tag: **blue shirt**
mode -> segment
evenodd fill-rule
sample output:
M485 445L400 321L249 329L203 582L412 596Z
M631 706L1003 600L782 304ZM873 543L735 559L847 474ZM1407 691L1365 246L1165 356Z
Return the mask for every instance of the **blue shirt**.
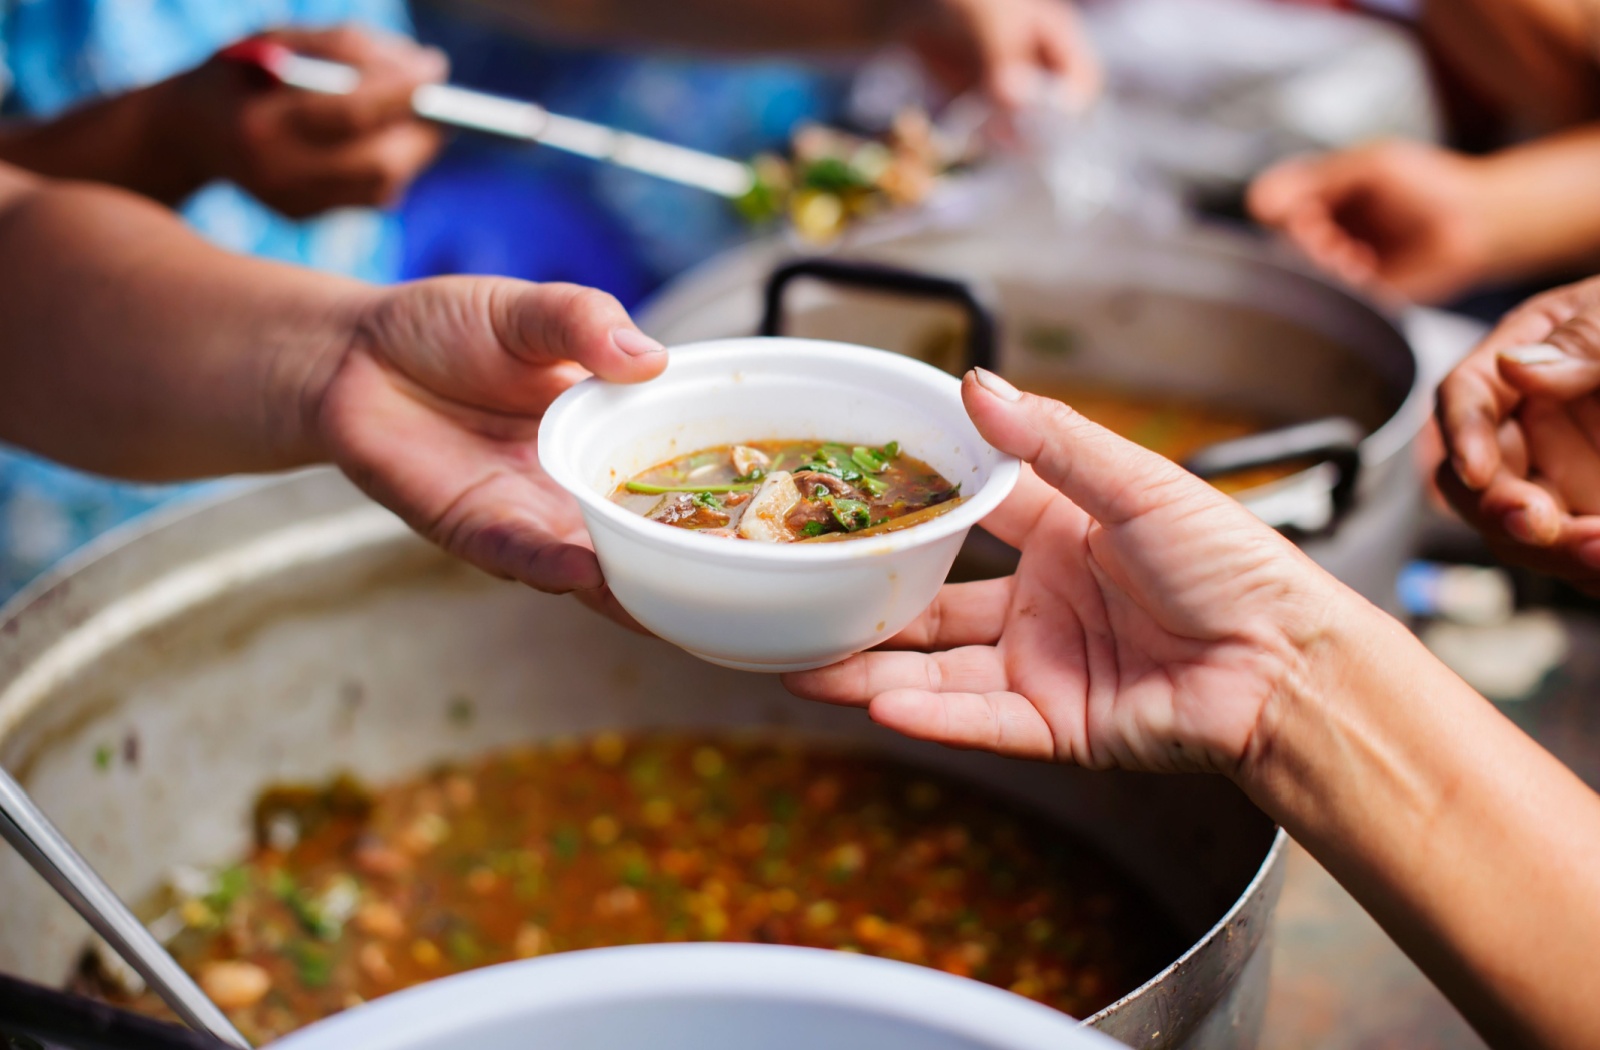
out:
M0 62L5 80L4 110L9 114L48 118L81 103L145 86L199 65L226 44L266 29L290 25L307 28L353 23L384 31L409 34L411 26L403 0L0 0ZM304 222L282 218L234 186L220 182L202 189L181 207L183 215L203 236L228 249L379 281L393 280L400 268L400 236L396 218L370 209L347 209Z

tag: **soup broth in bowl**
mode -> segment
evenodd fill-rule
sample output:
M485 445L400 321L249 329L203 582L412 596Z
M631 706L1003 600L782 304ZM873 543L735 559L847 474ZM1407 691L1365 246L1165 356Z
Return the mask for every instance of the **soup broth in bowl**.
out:
M634 386L587 380L556 399L540 427L540 460L547 473L577 499L609 586L621 605L650 631L706 660L740 669L777 672L824 666L890 638L924 610L937 593L969 529L1006 497L1018 476L1018 463L986 444L965 414L958 380L928 365L885 351L810 340L748 337L676 348L662 377ZM810 470L771 471L811 479L773 508L776 526L784 529L800 501L824 509L846 542L735 542L698 527L667 527L612 499L628 483L712 450L727 449L730 470L734 445L769 457L785 446L808 451ZM890 530L887 514L873 512L871 488L902 456L940 491L919 510L960 502ZM681 505L672 512L687 520L698 508ZM865 461L883 471L865 471L854 455L859 447ZM722 519L709 513L698 519L708 525Z
M925 463L903 452L896 441L880 448L811 441L766 441L704 449L648 470L621 485L611 498L650 520L708 535L770 543L820 542L868 538L920 524L959 506L961 489Z

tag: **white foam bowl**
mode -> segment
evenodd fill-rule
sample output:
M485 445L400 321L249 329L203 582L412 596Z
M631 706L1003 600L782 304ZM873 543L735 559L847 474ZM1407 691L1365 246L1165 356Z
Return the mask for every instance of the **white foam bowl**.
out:
M1121 1045L1054 1010L1003 990L923 967L834 951L765 945L679 944L594 949L487 967L432 982L361 1005L292 1033L271 1045L276 1050L766 1050L1109 1050Z
M908 624L933 601L969 529L1002 502L1018 478L1018 462L984 443L963 409L958 380L926 364L890 352L814 340L751 337L676 347L662 377L631 386L588 379L557 398L539 428L539 455L544 470L577 499L608 584L623 607L653 633L712 663L744 670L778 672L825 666L884 641ZM879 446L893 440L961 487L963 504L921 525L881 536L823 544L774 544L710 537L653 522L609 500L618 485L649 467L707 447L754 440L794 438Z

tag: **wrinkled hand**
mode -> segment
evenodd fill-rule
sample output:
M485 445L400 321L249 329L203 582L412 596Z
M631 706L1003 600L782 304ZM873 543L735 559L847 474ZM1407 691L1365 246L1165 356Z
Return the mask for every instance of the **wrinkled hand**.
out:
M310 56L352 65L362 73L359 86L348 95L321 94L272 83L261 71L218 57L176 80L188 125L183 141L192 152L199 183L219 178L232 181L281 213L299 219L341 206L372 206L392 203L436 153L441 139L436 128L413 117L409 99L418 85L445 79L449 67L442 53L402 38L345 27L326 30L277 30L258 37Z
M1493 249L1485 225L1480 161L1421 143L1393 140L1320 156L1287 160L1261 174L1250 187L1247 206L1260 223L1280 230L1317 265L1352 284L1379 289L1425 303L1450 299L1486 277Z
M1059 88L1059 103L1074 111L1085 107L1097 97L1102 87L1102 70L1069 0L921 0L904 8L902 36L911 44L936 78L955 93L978 87L1004 108L1014 109L1036 101L1053 85Z
M591 372L612 381L641 381L660 374L668 358L660 346L635 328L620 303L605 293L572 285L461 277L437 279L381 290L359 318L352 344L308 389L303 410L328 455L366 492L443 548L491 573L551 592L583 591L595 605L610 601L575 503L539 469L536 439L541 415L556 396ZM613 605L608 612L626 620Z
M1439 471L1438 484L1457 512L1482 532L1498 558L1560 577L1591 594L1600 595L1600 279L1593 279L1537 296L1511 313L1447 378L1439 390L1438 415L1449 458Z
M1023 553L1015 576L1000 580L947 585L931 609L888 644L903 651L864 652L830 668L788 675L785 683L801 697L868 707L874 720L914 737L1030 758L1060 760L1097 768L1240 772L1276 693L1298 669L1346 592L1293 546L1231 500L1168 461L1106 431L1058 402L1016 392L986 373L982 384L969 374L962 391L969 413L988 442L1033 464L1009 499L984 525Z

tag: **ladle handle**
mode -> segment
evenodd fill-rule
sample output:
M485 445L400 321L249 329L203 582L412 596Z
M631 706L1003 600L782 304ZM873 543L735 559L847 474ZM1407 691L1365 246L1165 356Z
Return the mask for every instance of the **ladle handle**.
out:
M137 1014L94 999L41 986L0 974L0 1046L11 1045L19 1048L36 1044L47 1050L228 1050L228 1045L203 1032ZM12 1044L6 1044L6 1036L12 1037ZM31 1043L16 1037L26 1037Z
M250 1048L245 1038L81 856L13 778L0 769L0 833L77 913L138 973L187 1024L236 1047Z
M782 334L784 326L784 301L787 290L797 278L810 278L829 284L881 292L908 298L932 299L956 304L966 314L968 323L966 360L962 371L972 367L993 369L996 356L997 324L992 314L967 284L959 280L872 263L825 258L804 258L789 263L775 270L768 279L760 335L771 336Z
M1182 465L1202 479L1209 480L1246 470L1281 465L1300 460L1330 462L1337 473L1329 494L1331 505L1330 527L1344 517L1353 506L1362 463L1360 446L1366 431L1355 421L1342 417L1328 417L1209 445L1188 458Z

